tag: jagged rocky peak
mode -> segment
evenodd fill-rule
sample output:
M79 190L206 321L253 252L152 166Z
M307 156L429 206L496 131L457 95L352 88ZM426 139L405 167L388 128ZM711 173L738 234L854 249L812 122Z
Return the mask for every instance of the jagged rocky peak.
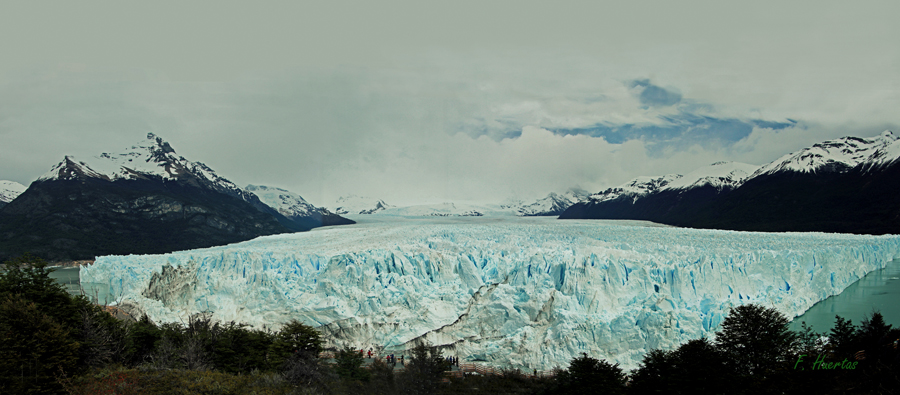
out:
M70 180L88 178L96 178L109 181L122 180L147 179L176 180L246 198L247 193L228 180L219 176L216 172L201 162L192 162L177 154L168 142L152 133L148 133L146 137L121 153L104 153L86 160L79 160L72 156L66 156L63 161L56 165L48 172L41 176L37 181L60 180Z
M64 180L85 177L98 178L108 180L143 178L147 176L157 176L166 179L174 179L188 167L205 167L205 165L189 162L185 158L177 156L169 143L152 133L148 133L145 138L121 153L104 153L86 160L78 160L74 156L68 155L48 172L38 179L42 181L60 179Z
M120 162L123 166L127 163L133 163L136 161L150 163L166 163L177 162L181 158L175 156L175 151L168 142L152 133L148 133L145 139L132 146L123 153L119 154L104 153L99 156L113 161Z

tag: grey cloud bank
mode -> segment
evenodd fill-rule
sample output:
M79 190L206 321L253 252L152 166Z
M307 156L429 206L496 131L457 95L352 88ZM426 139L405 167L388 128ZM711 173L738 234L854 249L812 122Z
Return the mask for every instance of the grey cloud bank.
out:
M168 140L180 155L205 163L239 184L264 184L290 189L320 206L348 193L373 196L398 204L455 200L498 201L511 195L535 197L577 185L596 191L637 176L686 171L721 159L760 164L815 142L844 135L872 136L897 125L900 91L900 51L894 42L900 31L892 18L900 9L895 2L728 5L704 2L655 5L650 12L627 5L539 4L495 2L428 6L408 2L309 4L270 2L248 7L210 3L135 5L87 2L55 5L53 12L30 4L0 4L0 36L16 38L0 43L0 101L0 178L27 184L67 155L82 156L121 151L150 131Z

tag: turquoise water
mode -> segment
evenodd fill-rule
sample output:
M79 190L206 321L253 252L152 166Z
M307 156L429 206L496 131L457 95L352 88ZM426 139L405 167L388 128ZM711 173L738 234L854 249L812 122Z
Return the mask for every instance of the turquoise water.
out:
M846 288L841 294L833 296L816 304L804 314L794 319L790 328L798 331L803 320L817 332L828 332L833 327L835 320L835 315L851 319L856 326L874 311L878 311L883 315L886 322L896 327L900 327L900 260L893 260L883 269L871 272L855 283Z
M73 295L86 295L92 302L105 305L113 302L113 298L109 293L109 288L107 284L93 283L79 283L79 274L80 268L76 267L68 267L64 268L56 268L49 276L63 284L68 292Z

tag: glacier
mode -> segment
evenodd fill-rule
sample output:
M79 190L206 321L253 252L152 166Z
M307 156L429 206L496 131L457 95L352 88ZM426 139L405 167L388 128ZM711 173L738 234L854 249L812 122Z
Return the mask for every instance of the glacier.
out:
M752 302L775 308L789 317L797 317L817 302L838 293L870 271L880 269L900 254L900 237L815 233L766 233L674 228L641 221L559 220L538 217L412 218L353 216L359 224L263 237L231 245L159 255L103 256L80 271L81 281L107 284L118 303L159 322L186 322L189 315L204 312L216 320L242 322L258 327L275 328L293 318L320 328L331 347L375 348L398 353L423 339L466 361L483 361L499 366L532 369L563 367L583 352L633 369L651 349L672 349L693 338L712 337L731 307Z

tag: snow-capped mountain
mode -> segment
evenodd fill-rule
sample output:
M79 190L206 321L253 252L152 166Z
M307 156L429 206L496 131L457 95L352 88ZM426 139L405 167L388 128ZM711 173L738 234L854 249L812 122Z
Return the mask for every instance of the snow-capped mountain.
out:
M14 181L0 180L0 207L2 207L13 200L23 192L27 189L25 186Z
M50 260L92 259L95 255L157 253L233 243L265 235L307 230L323 224L322 215L290 219L260 201L256 195L239 187L200 162L193 162L177 155L169 144L153 134L148 134L146 138L119 154L106 153L83 161L68 156L33 183L16 199L0 209L0 259L16 256L28 251Z
M390 205L379 199L354 195L348 195L338 198L337 200L329 209L333 212L341 215L372 214L395 206Z
M120 154L104 153L84 161L68 156L36 181L73 180L86 177L102 179L106 181L127 180L146 180L177 181L235 196L252 203L257 200L252 194L219 175L203 163L190 161L181 156L177 155L169 143L152 133L148 133L146 137Z
M687 189L710 186L718 190L725 190L737 188L757 170L760 166L737 162L720 161L700 168L675 179L674 179L661 189Z
M562 194L552 192L545 197L529 204L521 203L509 203L502 205L514 209L519 216L557 216L563 212L573 204L585 199L591 194L581 188L572 188Z
M786 155L758 169L751 177L782 172L812 173L821 172L845 172L851 169L864 164L878 165L893 163L900 155L900 143L896 143L899 139L889 130L874 138L844 137L815 144L810 147Z
M761 167L731 162L713 164L684 176L642 177L620 186L592 195L589 200L575 204L559 217L563 219L633 219L653 221L671 225L707 228L766 231L814 231L868 233L900 233L900 140L888 130L878 136L870 138L847 137L826 141L787 155Z
M619 186L607 189L598 193L589 196L590 201L601 202L627 197L633 198L635 200L640 197L657 192L668 185L673 181L684 176L677 174L671 174L658 177L652 177L642 176L631 180Z
M324 208L315 207L299 195L284 189L273 187L259 185L247 185L246 190L254 194L265 204L274 209L279 213L289 219L303 223L310 222L316 226L346 224L352 224L354 222L335 214Z
M310 215L321 210L309 203L299 195L281 188L250 184L245 188L258 197L265 204L275 209L284 216L305 215Z
M721 161L702 167L684 175L678 174L671 174L658 177L638 177L620 186L608 189L589 196L590 201L601 202L626 197L636 200L644 196L668 190L686 190L708 186L720 191L734 189L741 185L759 166L737 162L731 162Z

